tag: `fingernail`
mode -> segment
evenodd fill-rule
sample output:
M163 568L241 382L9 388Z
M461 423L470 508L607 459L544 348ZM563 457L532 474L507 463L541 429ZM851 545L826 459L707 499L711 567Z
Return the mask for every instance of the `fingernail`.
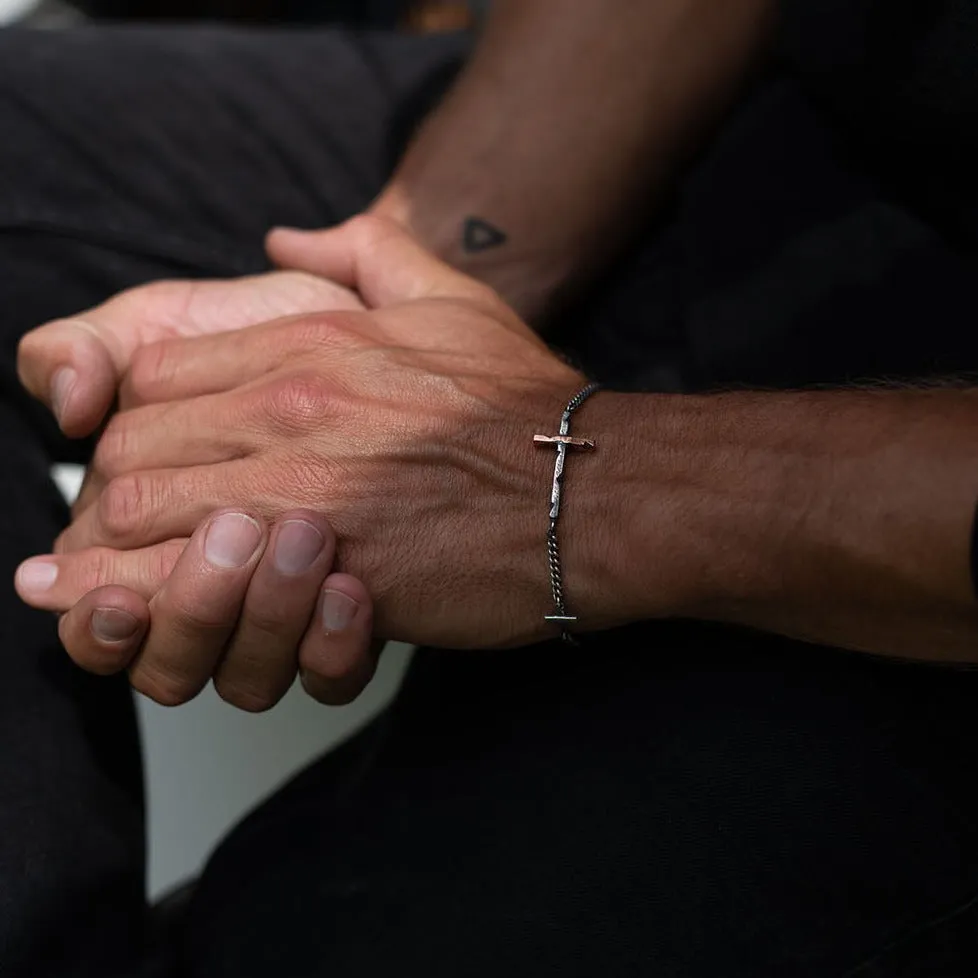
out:
M281 525L277 534L273 557L275 568L286 575L296 575L304 572L312 566L323 551L325 544L325 540L321 532L312 524L303 520L290 520Z
M213 566L224 569L238 568L247 564L254 554L261 540L261 529L256 521L243 514L231 513L220 516L210 526L205 537L204 552L206 560Z
M344 631L349 627L357 613L359 606L357 602L342 592L331 590L324 590L321 613L324 630L328 634Z
M55 374L52 380L51 391L52 407L58 422L62 422L67 404L77 380L77 374L73 368L61 368Z
M112 608L96 609L91 618L91 629L94 636L100 641L113 643L125 641L132 638L137 632L139 628L139 624L136 618L124 610Z
M59 571L56 563L49 560L39 559L32 559L23 563L17 571L17 584L22 591L29 595L39 595L49 590L53 586L57 579Z

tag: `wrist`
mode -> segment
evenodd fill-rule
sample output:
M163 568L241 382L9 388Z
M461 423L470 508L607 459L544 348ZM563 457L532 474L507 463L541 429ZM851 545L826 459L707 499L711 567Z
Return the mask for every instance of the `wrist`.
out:
M578 264L570 254L563 254L552 248L541 250L532 247L533 234L522 227L522 219L509 220L504 216L508 207L474 192L449 193L443 184L427 190L405 176L396 176L369 208L369 212L399 223L429 250L450 265L490 286L525 320L536 322L547 317L574 278ZM473 247L472 234L498 236L498 243L488 247Z
M645 619L669 616L680 602L663 594L651 569L660 563L660 543L652 538L655 523L647 518L656 498L656 483L646 459L656 437L666 399L654 395L647 397L604 391L592 398L575 416L574 435L594 441L595 451L570 457L565 474L563 516L559 530L564 570L564 583L570 612L579 618L578 628L583 631L602 630Z
M561 543L568 603L583 630L597 630L649 619L678 617L738 621L740 608L762 592L774 562L765 557L760 541L778 539L770 523L780 489L768 470L763 479L753 479L751 460L745 448L727 438L723 398L602 392L580 409L573 434L596 441L596 451L569 459Z

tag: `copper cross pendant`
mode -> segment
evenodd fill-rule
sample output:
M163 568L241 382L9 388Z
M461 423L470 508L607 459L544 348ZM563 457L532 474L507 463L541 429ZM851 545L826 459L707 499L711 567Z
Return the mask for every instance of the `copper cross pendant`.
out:
M564 446L586 450L590 450L595 448L595 443L591 440L574 438L568 435L544 436L546 435L534 435L534 442L538 444Z
M592 440L574 438L569 435L569 413L565 412L560 427L560 434L553 436L535 435L533 440L537 445L556 446L557 454L552 489L550 513L550 520L555 523L559 516L562 484L567 450L571 448L588 451L595 448L595 444Z

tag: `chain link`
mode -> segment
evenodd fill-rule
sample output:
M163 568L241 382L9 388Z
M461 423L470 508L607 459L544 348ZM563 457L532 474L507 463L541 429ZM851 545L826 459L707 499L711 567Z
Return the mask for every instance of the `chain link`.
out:
M547 535L547 548L552 594L554 605L554 614L546 617L549 622L555 620L561 623L562 629L561 636L564 641L574 644L575 640L564 624L576 622L576 616L568 615L564 596L562 564L557 532L561 507L560 507L565 461L568 448L567 444L560 444L557 449L550 513L550 525ZM590 384L577 393L568 403L561 417L560 432L561 436L569 436L571 415L590 397L601 389L599 384Z

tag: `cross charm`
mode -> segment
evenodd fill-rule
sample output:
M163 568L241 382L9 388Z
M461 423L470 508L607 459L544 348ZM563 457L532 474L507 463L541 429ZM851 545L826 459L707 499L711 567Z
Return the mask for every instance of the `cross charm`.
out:
M535 435L534 442L538 444L548 444L563 445L588 450L592 449L596 446L592 440L574 438L568 435L559 435L555 436Z
M550 520L554 522L558 519L560 508L562 482L566 457L569 448L573 448L585 451L595 449L595 444L592 440L586 439L573 438L569 434L571 411L565 411L562 417L559 434L554 436L534 435L534 443L538 445L555 446L557 450L557 455L552 488L550 516Z

